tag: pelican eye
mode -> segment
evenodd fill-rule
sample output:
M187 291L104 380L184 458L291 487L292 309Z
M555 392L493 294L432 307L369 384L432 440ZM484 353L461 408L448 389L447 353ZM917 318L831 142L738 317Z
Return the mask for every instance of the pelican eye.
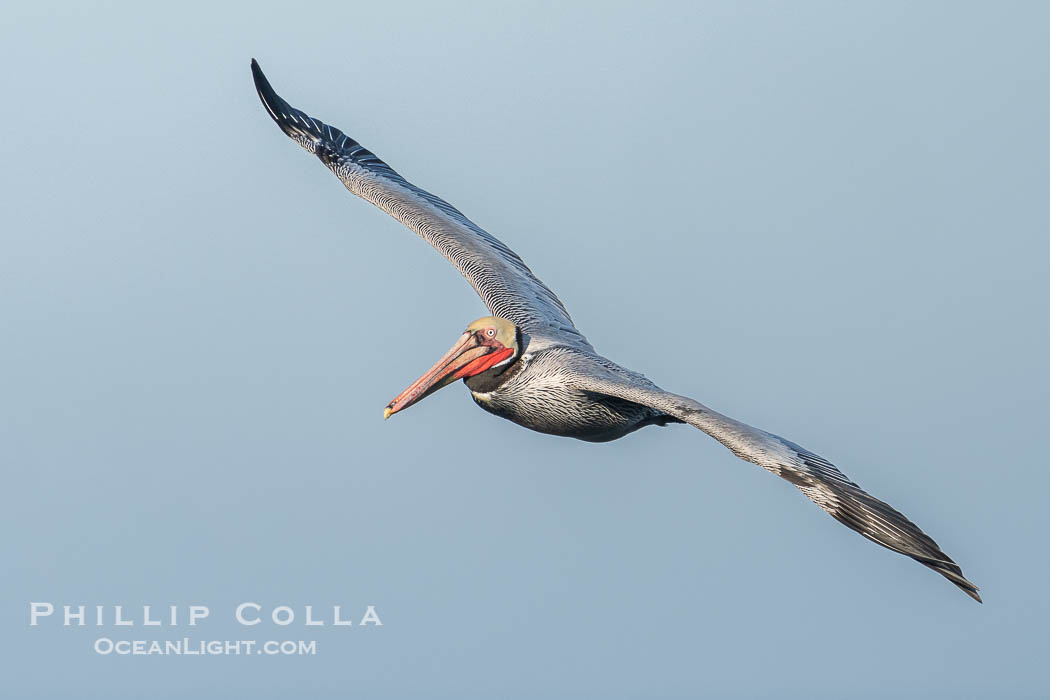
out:
M496 333L495 329L491 328L490 328L486 330L486 335L490 338L491 338L495 337Z

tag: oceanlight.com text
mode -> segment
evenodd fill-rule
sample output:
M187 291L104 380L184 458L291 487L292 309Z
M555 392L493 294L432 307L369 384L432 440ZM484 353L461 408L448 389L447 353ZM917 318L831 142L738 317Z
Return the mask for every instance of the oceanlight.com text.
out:
M172 655L177 656L276 655L317 655L317 640L270 640L259 642L255 640L194 640L187 638L172 640L116 640L106 637L100 637L93 644L94 651L99 655L138 656Z

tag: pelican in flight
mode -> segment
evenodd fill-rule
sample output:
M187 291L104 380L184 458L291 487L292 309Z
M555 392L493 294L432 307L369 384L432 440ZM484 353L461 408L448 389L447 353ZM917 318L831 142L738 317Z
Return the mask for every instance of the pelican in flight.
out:
M256 89L268 114L286 135L318 158L353 194L376 205L427 241L451 262L470 283L493 314L470 323L442 358L386 406L384 418L402 411L457 379L463 379L478 407L538 432L596 442L612 441L648 425L689 424L718 440L738 457L758 465L796 486L802 493L839 522L877 544L907 556L939 573L980 603L978 589L930 537L894 508L864 491L827 460L797 444L721 414L692 399L663 390L641 374L622 367L598 354L573 322L561 301L530 269L516 253L444 200L410 183L377 156L339 130L291 106L275 92L254 59L251 64Z

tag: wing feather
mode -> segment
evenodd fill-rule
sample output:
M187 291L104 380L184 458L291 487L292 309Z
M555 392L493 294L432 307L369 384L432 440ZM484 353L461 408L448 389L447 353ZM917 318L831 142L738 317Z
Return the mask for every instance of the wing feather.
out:
M445 256L467 279L494 315L510 320L527 333L560 339L571 345L588 348L589 344L575 326L563 304L551 290L538 279L520 257L502 242L478 226L446 201L410 183L386 163L341 131L291 106L277 94L253 58L251 66L258 94L269 115L285 133L306 150L316 155L343 183L351 192L379 207L419 235Z
M578 388L627 400L654 408L692 425L713 437L731 450L737 457L756 464L794 484L804 495L841 523L877 544L910 557L939 573L980 603L978 587L964 577L960 567L938 547L935 541L894 508L869 494L848 478L826 459L792 442L718 413L692 399L664 391L647 380L623 376L588 363L588 367L581 368Z

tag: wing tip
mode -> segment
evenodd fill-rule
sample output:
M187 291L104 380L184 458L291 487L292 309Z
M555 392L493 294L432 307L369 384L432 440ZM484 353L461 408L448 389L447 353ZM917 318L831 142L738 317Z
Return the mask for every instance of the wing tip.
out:
M952 581L960 590L980 604L984 604L982 598L978 591L980 591L978 587L967 580L963 579L965 583L958 581Z
M266 81L265 77L258 62L255 57L252 57L250 61L250 67L257 90L259 89L260 81Z
M979 588L964 576L960 567L953 561L941 552L942 559L927 559L915 556L911 557L943 576L963 592L978 602L984 604L979 592Z
M257 60L253 57L250 64L256 89L260 99L267 112L276 124L289 136L294 136L293 131L289 129L286 113L291 111L291 107L277 94L263 72Z
M262 70L260 65L257 60L253 57L250 64L254 82L257 90L261 97L266 93L276 96L276 94Z
M946 572L940 569L940 573L945 576L962 591L979 603L983 604L983 600L979 593L979 587L974 584L964 577L961 572L957 575L950 575Z

